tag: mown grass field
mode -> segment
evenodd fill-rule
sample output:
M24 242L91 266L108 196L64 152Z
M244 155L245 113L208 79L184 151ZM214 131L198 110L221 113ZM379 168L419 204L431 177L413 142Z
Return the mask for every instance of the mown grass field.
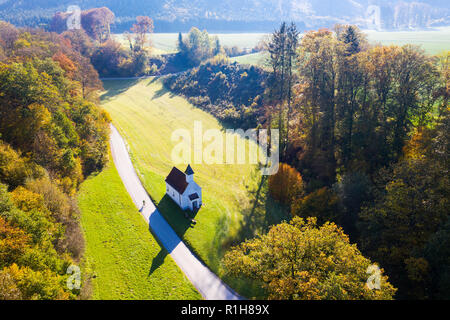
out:
M225 277L220 261L225 251L231 244L240 242L249 232L289 218L282 209L271 202L266 193L261 193L260 202L264 204L253 211L252 201L255 197L255 191L261 179L260 173L255 165L244 165L192 164L195 174L195 179L202 188L204 205L195 218L198 223L194 226L184 217L184 213L165 195L165 179L174 165L184 171L186 164L177 164L172 162L171 151L177 143L171 141L172 133L178 129L185 129L192 133L195 121L201 121L204 130L211 129L223 129L220 123L211 115L192 106L184 98L172 95L163 86L160 80L153 78L139 81L128 80L114 81L105 81L104 86L106 91L102 98L102 105L110 114L114 123L129 145L132 159L147 190L163 215L178 234L200 259L206 263L209 267L240 293L248 298L258 296L262 293L258 285L244 280Z
M139 300L180 299L201 299L200 295L174 262L160 246L148 229L148 226L133 204L118 174L111 160L108 167L97 176L93 176L83 183L78 198L78 203L82 213L81 220L86 242L86 268L96 277L91 280L93 288L93 299L110 300L135 299Z

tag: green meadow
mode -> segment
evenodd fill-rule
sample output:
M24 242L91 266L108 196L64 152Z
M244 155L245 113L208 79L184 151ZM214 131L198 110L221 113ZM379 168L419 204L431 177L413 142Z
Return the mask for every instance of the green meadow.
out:
M135 80L105 81L104 86L106 91L102 97L102 105L109 112L115 125L128 143L132 160L143 183L159 210L181 238L201 260L226 281L229 285L248 298L261 296L260 286L245 279L233 279L226 276L220 262L225 252L232 244L236 244L273 224L290 218L285 212L271 201L267 195L266 184L262 183L259 189L262 177L256 165L246 165L192 164L195 174L195 180L202 187L204 205L195 217L197 224L193 225L190 220L186 219L185 214L165 194L165 179L174 165L184 171L187 164L172 163L172 151L177 142L172 140L172 135L175 130L184 129L192 133L195 121L200 121L204 131L210 129L224 130L221 124L211 115L191 105L183 98L172 94L165 89L159 79L152 78L143 80ZM247 149L250 142L244 140ZM235 135L236 140L242 137Z
M111 160L108 167L99 174L91 177L83 183L78 198L78 202L82 215L81 221L86 241L85 268L91 274L92 298L102 300L120 300L201 299L200 295L170 257L165 249L162 249L150 232L147 224L134 205L121 180Z

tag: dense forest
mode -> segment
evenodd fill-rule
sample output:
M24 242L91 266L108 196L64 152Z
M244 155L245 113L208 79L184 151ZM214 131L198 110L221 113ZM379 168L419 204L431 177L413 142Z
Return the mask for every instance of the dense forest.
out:
M295 26L283 24L273 35L269 45L271 72L267 81L264 103L266 110L265 126L279 128L281 132L281 158L285 163L277 174L269 178L269 187L272 197L291 208L294 228L288 225L275 226L269 233L234 248L224 261L232 274L244 273L264 283L273 298L283 299L302 292L299 298L330 298L329 278L318 270L305 268L305 259L313 259L305 248L305 243L290 240L304 237L336 224L348 235L351 243L355 243L364 255L380 264L394 287L399 289L394 297L402 299L450 299L450 294L448 245L450 241L448 226L450 222L449 137L450 52L437 57L427 56L422 49L412 46L370 46L360 31L355 26L336 26L334 30L321 30L308 32L299 40ZM271 252L277 247L287 249L285 258L273 259L272 254L279 258L279 252ZM322 249L318 247L314 251L318 260ZM287 236L273 235L283 231ZM324 227L316 229L316 221ZM312 219L312 224L301 219ZM344 298L357 298L355 294Z
M79 215L74 196L80 183L90 174L103 168L107 160L108 126L109 116L96 105L98 89L102 88L97 73L87 58L77 51L64 36L31 29L18 29L8 23L0 22L0 299L73 299L79 297L88 298L89 288L69 290L66 282L69 275L65 273L71 265L80 262L83 256L84 242L79 223Z

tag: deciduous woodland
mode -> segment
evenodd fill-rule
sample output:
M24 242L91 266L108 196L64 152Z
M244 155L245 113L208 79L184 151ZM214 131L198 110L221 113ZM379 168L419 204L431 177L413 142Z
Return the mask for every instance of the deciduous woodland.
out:
M448 178L449 134L449 53L436 57L427 56L420 48L412 46L370 46L359 29L352 26L337 26L334 31L320 30L306 33L297 44L296 27L283 24L273 35L269 46L271 71L267 81L265 101L266 117L263 125L279 128L282 133L282 160L286 163L276 175L269 178L269 189L275 199L289 206L294 219L291 225L284 224L271 228L268 234L246 242L230 251L225 260L233 274L245 272L264 283L272 298L332 298L331 293L349 294L344 298L363 298L345 287L354 278L348 277L341 286L337 280L329 281L337 275L345 279L345 270L336 271L328 259L335 261L333 250L339 246L329 243L323 247L318 244L327 237L319 232L330 227L329 223L338 225L336 233L345 232L363 254L379 264L389 277L389 282L398 289L395 297L419 299L430 298L449 298L448 266L449 182ZM304 237L309 234L315 238L310 246L307 239L297 242L297 237ZM311 270L303 264L315 255ZM323 256L326 267L319 267ZM313 223L302 220L312 218Z
M66 283L68 266L82 259L84 243L78 220L79 214L74 197L79 185L88 175L103 168L107 159L108 115L95 104L97 90L102 87L97 73L88 60L72 47L70 42L60 35L34 30L19 29L0 21L0 299L71 299L84 296L82 290L68 290Z
M107 161L109 116L98 105L98 92L103 86L98 76L115 77L170 74L162 80L169 91L186 98L194 105L212 114L227 127L246 128L275 128L280 130L280 169L276 175L260 179L248 220L255 221L255 211L265 217L266 209L258 197L267 188L270 197L288 211L289 221L256 228L247 225L242 237L228 241L222 261L228 277L246 276L264 289L264 297L270 299L450 299L450 221L449 140L450 51L433 57L414 45L386 46L369 44L363 32L353 25L338 25L331 29L320 29L300 35L295 25L283 23L256 51L269 52L264 68L232 63L227 58L235 53L205 31L194 28L186 35L179 35L177 52L161 56L152 55L151 34L154 28L152 19L139 16L127 36L125 45L112 40L109 29L115 14L105 9L83 13L83 30L67 31L63 30L64 15L56 15L53 26L60 34L30 28L20 29L0 21L0 299L66 299L89 298L89 283L83 282L82 290L69 290L66 285L67 267L83 258L83 238L78 221L79 215L74 199L79 186L88 175L102 170ZM374 263L379 267L379 288L369 288L367 282Z

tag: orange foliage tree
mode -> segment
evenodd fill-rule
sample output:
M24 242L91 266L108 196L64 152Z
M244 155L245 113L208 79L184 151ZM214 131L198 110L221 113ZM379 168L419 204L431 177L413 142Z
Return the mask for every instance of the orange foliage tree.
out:
M294 168L287 164L281 163L277 174L270 176L269 181L269 187L270 195L276 200L285 205L291 205L292 202L296 197L301 195L303 191L303 180L301 174Z

